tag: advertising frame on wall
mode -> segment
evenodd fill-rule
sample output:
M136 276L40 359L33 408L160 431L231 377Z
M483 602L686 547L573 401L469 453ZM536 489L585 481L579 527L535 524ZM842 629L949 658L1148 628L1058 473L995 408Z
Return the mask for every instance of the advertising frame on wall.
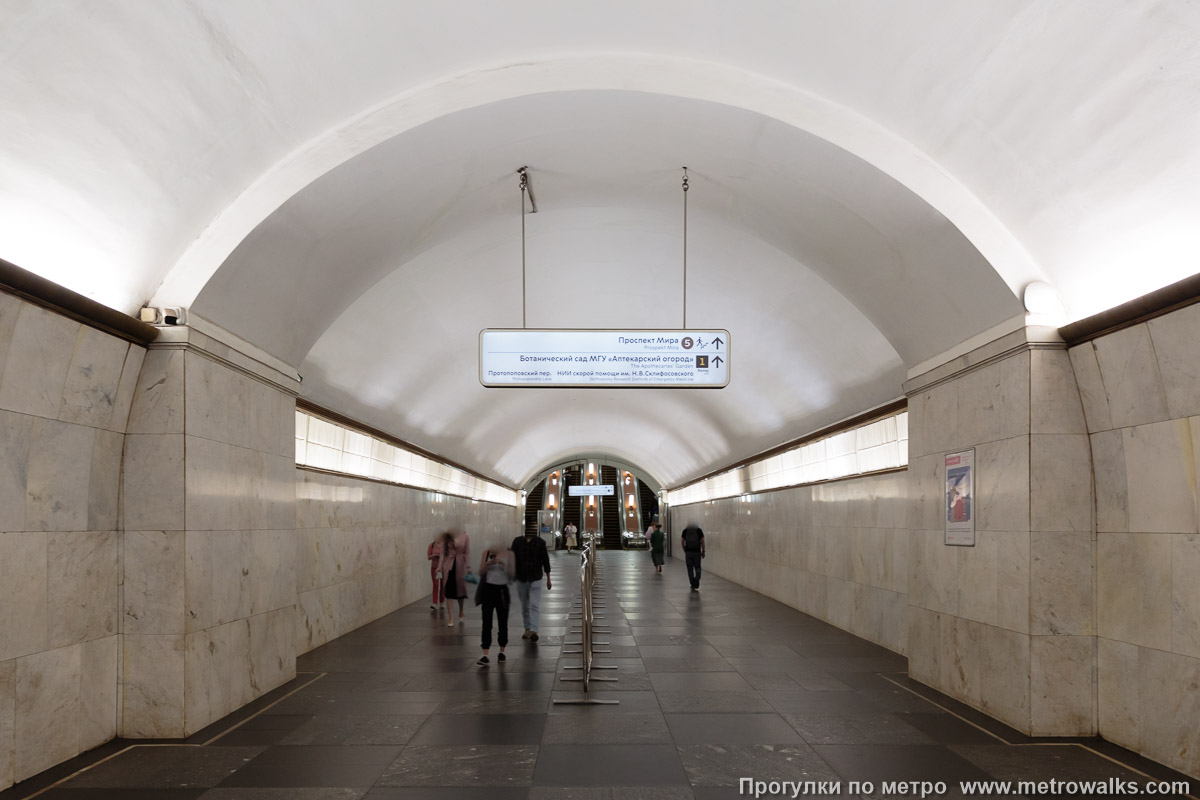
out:
M944 458L945 492L945 546L976 546L975 522L976 500L974 490L974 448L946 454Z

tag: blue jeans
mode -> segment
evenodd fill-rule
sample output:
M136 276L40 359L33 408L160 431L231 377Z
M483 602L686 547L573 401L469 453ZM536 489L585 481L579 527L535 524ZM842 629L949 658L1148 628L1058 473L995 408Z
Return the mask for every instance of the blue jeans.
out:
M685 559L688 578L692 588L698 588L701 576L701 561L702 557L700 551L685 551Z
M516 583L518 594L522 607L522 613L524 628L537 633L540 616L540 598L542 589L541 580L531 582L517 581Z

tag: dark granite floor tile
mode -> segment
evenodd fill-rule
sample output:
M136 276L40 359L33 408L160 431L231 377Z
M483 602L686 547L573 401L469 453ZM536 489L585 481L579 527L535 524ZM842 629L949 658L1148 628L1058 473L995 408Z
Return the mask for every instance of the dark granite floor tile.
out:
M691 713L687 714L666 714L666 720L676 745L695 744L795 744L803 741L799 734L779 715L774 713Z
M365 787L354 788L336 787L302 788L295 787L285 788L257 788L240 787L236 788L218 788L210 789L201 796L200 800L361 800L367 791Z
M797 691L803 688L786 673L777 673L765 672L761 673L751 672L739 672L743 679L756 691Z
M488 667L461 677L455 687L455 691L481 692L485 691L500 692L514 691L533 692L547 692L553 690L555 683L555 674L547 672L511 672L507 671L508 663L493 662L496 654L492 654L493 663Z
M669 745L592 744L588 745L545 745L541 748L533 781L535 785L556 786L647 786L682 785L686 780L682 765L674 748Z
M244 767L267 748L261 747L135 746L113 758L71 779L62 788L179 788L212 787L219 784L237 770Z
M365 800L529 800L531 789L526 786L503 786L454 786L450 787L375 787L367 794Z
M589 692L630 691L654 691L650 675L640 674L622 674L618 672L602 672L597 674L603 677L614 677L618 679L614 682L592 680L589 685ZM566 689L576 682L561 681L562 677L570 677L570 673L560 673L558 686L560 691Z
M349 764L327 763L275 764L262 763L246 765L220 783L221 788L238 787L258 788L349 787L370 787L375 783L386 768L387 764Z
M369 745L405 745L425 720L427 715L398 715L328 715L316 717L289 733L279 744L288 745L327 745L346 746Z
M657 691L684 691L699 690L741 692L753 692L753 688L742 675L735 672L698 672L694 673L655 673L650 676L652 684Z
M984 745L951 744L948 749L998 779L1012 781L1072 781L1103 780L1107 778L1143 783L1144 777L1082 746L1061 744L1012 746L992 743Z
M653 646L639 643L640 654L643 659L649 658L654 659L660 658L681 659L720 659L721 655L714 647L708 644L700 644Z
M724 658L717 657L699 658L642 658L643 663L647 672L710 672L733 671L733 667Z
M814 745L813 749L844 779L854 781L870 781L878 785L885 781L943 781L949 783L965 780L988 780L988 773L944 747L935 745L888 745L867 744L863 745Z
M761 780L838 780L838 775L806 744L779 745L771 744L692 744L677 747L692 787L709 786L737 787L739 778L750 777Z
M809 659L813 664L829 672L836 674L862 672L885 673L902 673L907 671L907 658L893 654L883 656L861 657L816 657Z
M408 745L378 781L379 786L527 786L531 783L534 767L539 757L539 747L534 745Z
M783 714L784 718L803 738L810 745L823 744L936 744L935 740L908 724L897 715L884 712L857 714L846 714L827 712L809 712L793 714Z
M769 713L775 710L760 694L754 691L695 690L671 691L660 690L655 693L663 713L705 713L756 712Z
M612 794L613 800L694 800L692 790L686 786L661 786L657 787L617 786L612 788Z
M450 744L483 745L535 745L541 743L547 718L545 714L448 714L430 716L409 743L416 745L446 745Z
M37 795L37 800L198 800L207 790L202 788L188 789L146 789L104 788L84 789L54 788ZM23 793L16 797L26 797ZM18 784L17 789L22 788Z
M432 713L438 708L440 700L422 700L408 699L412 693L396 692L388 693L389 697L369 696L313 697L309 698L293 697L273 708L271 712L286 715L352 715L356 716L383 715L426 714Z
M640 712L621 714L567 714L549 715L541 740L542 745L557 744L671 744L671 735L663 716L657 712L651 713Z
M251 762L251 766L271 765L322 764L355 765L388 764L398 756L402 748L394 745L309 745L305 746L280 746L268 748Z
M853 692L805 691L764 691L758 692L774 709L782 713L869 713L883 711L880 707Z
M437 709L436 714L540 714L546 712L551 694L545 692L462 692L450 693Z

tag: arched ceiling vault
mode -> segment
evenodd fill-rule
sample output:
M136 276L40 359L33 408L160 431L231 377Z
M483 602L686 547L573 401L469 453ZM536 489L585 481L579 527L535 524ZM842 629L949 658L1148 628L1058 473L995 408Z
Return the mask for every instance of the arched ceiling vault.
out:
M380 0L171 1L137 6L15 0L0 14L0 256L123 311L146 303L189 306L302 370L306 395L509 483L519 483L555 453L597 449L640 464L670 485L895 396L905 370L1021 312L1016 297L1032 279L1052 283L1075 320L1192 274L1200 238L1200 104L1195 103L1200 6L1115 0L1025 0L997 3L760 0L699 8L685 0L567 4L539 0L413 5ZM528 218L531 326L643 327L679 325L679 164L693 168L688 324L730 328L735 338L734 383L720 392L484 390L473 380L477 329L520 324L519 240L512 169L532 165L543 213Z

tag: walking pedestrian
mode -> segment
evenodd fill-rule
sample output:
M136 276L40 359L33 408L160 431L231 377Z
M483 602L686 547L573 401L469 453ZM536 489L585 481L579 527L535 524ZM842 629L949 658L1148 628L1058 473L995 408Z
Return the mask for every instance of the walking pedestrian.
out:
M489 666L489 651L491 647L493 612L497 623L497 643L499 647L497 662L504 662L506 658L504 650L508 642L508 614L511 603L509 584L515 572L511 550L501 544L494 544L483 552L479 568L480 583L476 598L476 605L483 605L483 626L481 634L482 657L476 663L481 666Z
M569 522L565 529L565 540L566 548L569 552L575 549L578 545L577 539L578 529L576 525L572 522Z
M702 529L692 521L684 529L681 536L681 543L684 551L686 567L692 592L698 592L701 576L701 562L705 555L704 535Z
M544 571L547 591L551 590L550 565L547 548L544 541L532 532L527 530L524 536L515 538L510 546L515 564L515 576L518 593L522 606L522 616L525 629L522 638L534 643L539 640L538 631L540 616L541 579Z
M437 610L444 602L442 591L443 576L441 570L442 544L440 536L434 538L427 547L427 558L430 563L430 570L432 585L432 595L430 609Z
M457 601L458 617L462 622L464 613L464 602L467 596L466 583L466 575L468 571L469 540L464 533L457 539L454 533L447 531L441 535L443 545L441 562L443 578L443 597L446 603L449 618L448 627L455 627L455 601Z
M655 523L651 525L648 535L650 546L652 560L656 573L661 574L664 561L664 552L665 536L663 532L661 523Z

